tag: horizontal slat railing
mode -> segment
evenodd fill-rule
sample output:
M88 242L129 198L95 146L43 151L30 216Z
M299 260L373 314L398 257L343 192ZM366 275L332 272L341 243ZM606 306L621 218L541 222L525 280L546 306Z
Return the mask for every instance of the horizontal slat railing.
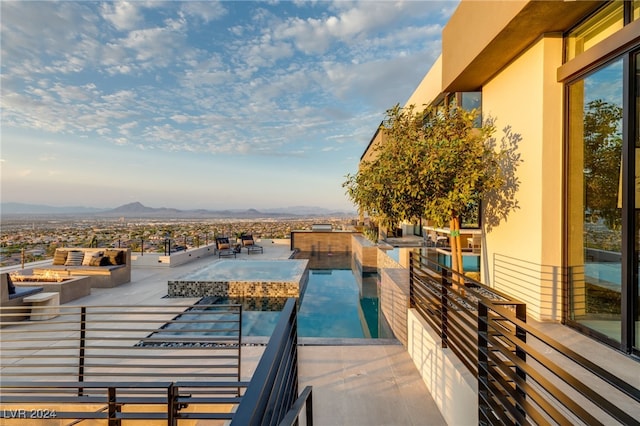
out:
M421 317L441 336L442 346L450 349L473 375L477 378L477 302L480 298L489 297L515 307L521 303L515 300L511 300L501 292L495 291L468 277L462 277L468 285L464 287L458 287L454 285L455 273L449 268L440 264L429 256L429 252L421 253L416 251L411 253L410 260L410 299L411 307L417 310Z
M46 321L4 322L0 330L3 346L0 358L3 367L2 374L4 381L14 377L26 380L34 378L45 379L49 376L58 377L63 374L78 381L110 379L139 379L146 377L196 380L197 376L207 381L212 377L226 377L239 381L241 350L241 305L127 306L66 306L59 306L59 316ZM3 308L3 315L11 316L10 308ZM30 347L37 348L37 351L29 351Z
M460 277L467 285L454 290L451 270L433 261L423 254L413 252L411 256L411 283L410 290L412 306L442 338L442 346L450 348L478 379L478 411L480 424L611 424L640 425L640 390L552 338L526 322L526 305L466 277ZM511 270L511 276L530 275L527 271L519 271ZM471 348L463 346L475 340ZM474 328L469 321L477 323Z
M18 424L25 419L107 419L113 425L127 419L166 420L169 425L181 419L207 419L230 420L249 383L240 381L242 310L240 305L200 305L146 306L59 306L57 317L43 321L2 321L0 336L2 343L1 362L0 402L3 408L3 421L7 424ZM10 307L3 307L1 315L6 319L16 318ZM33 311L48 309L34 306Z
M286 303L274 332L271 337L268 345L254 373L254 379L245 394L232 421L231 425L266 425L295 424L300 412L296 407L303 395L305 401L307 425L312 426L311 389L299 397L298 392L298 359L297 336L297 314L296 299L290 298Z

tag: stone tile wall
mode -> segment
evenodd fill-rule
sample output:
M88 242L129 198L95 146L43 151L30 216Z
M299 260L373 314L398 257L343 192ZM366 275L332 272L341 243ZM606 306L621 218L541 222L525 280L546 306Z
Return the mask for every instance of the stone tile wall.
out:
M222 297L259 297L278 298L299 297L301 285L296 282L271 282L267 281L259 282L233 281L168 281L168 297L203 297L207 296Z

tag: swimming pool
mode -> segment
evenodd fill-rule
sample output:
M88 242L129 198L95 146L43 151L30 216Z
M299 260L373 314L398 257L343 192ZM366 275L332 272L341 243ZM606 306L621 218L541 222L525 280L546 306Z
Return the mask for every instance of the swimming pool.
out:
M350 254L341 255L322 253L314 255L314 259L310 260L305 290L299 301L298 320L298 336L304 337L374 339L379 338L394 338L380 310L378 280L376 274L364 274L358 281L352 269L346 269L351 263ZM225 297L202 299L202 303L239 303L243 305L242 328L242 336L270 336L273 332L286 298L268 297L244 297ZM298 254L297 259L309 261L298 257L312 257L308 254Z
M225 259L211 264L186 275L180 278L180 280L193 281L283 281L296 281L298 277L304 273L308 262L304 260L289 259L281 260L231 260Z
M300 259L288 259L284 260L220 260L174 280L168 281L168 297L202 297L206 296L227 297L299 297L304 293L308 274L308 260Z

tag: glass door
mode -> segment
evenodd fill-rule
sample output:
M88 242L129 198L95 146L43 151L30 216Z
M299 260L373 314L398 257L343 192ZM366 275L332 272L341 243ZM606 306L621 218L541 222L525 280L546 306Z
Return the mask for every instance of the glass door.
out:
M569 122L568 183L568 228L567 255L569 270L569 320L605 340L619 343L622 339L622 207L621 162L623 150L623 66L625 61L621 58L569 85Z
M640 354L640 53L634 54L634 70L635 96L632 97L632 103L635 110L632 115L635 119L635 125L633 126L634 154L632 159L634 163L632 168L635 172L634 187L635 204L634 215L634 250L632 270L633 274L630 297L632 298L632 317L633 347L637 355ZM637 7L640 2L636 2Z

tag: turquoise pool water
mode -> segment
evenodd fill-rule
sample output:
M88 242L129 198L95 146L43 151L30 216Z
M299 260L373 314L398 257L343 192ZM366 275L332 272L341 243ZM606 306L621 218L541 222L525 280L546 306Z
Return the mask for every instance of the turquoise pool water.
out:
M177 281L299 281L307 266L307 262L303 260L291 259L286 260L221 260L206 266L182 277Z
M326 257L322 259L322 267L314 269L313 264L309 264L309 275L306 289L299 303L298 320L298 336L303 337L342 338L393 338L393 334L380 311L377 275L367 275L356 278L351 269L344 269L345 262L350 265L350 257L321 255ZM239 303L243 305L242 332L243 336L270 336L276 325L285 300L273 298L218 298L214 299L203 299L202 303ZM189 313L183 316L188 317L197 314Z

